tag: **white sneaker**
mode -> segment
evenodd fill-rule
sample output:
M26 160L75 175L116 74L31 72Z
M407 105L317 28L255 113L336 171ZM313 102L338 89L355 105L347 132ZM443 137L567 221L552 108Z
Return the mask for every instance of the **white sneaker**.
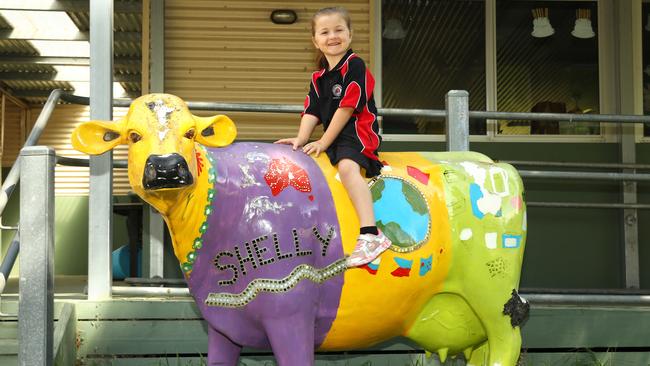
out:
M378 235L368 234L363 234L358 237L354 251L346 259L346 264L348 268L361 266L370 262L371 262L387 249L389 248L392 243L380 230Z

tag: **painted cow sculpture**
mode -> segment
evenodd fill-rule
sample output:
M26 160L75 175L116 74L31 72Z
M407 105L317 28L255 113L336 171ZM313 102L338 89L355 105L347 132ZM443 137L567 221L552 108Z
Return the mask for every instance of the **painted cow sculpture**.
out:
M175 252L197 305L208 323L209 365L236 365L242 346L272 349L280 366L313 365L315 349L336 350L364 348L396 336L405 336L444 359L463 352L469 364L514 365L519 357L521 339L519 326L527 314L528 305L517 293L526 232L525 210L521 179L513 168L476 153L380 153L385 166L381 176L369 181L379 227L393 240L393 246L373 262L362 267L346 269L344 258L353 249L359 228L358 219L346 193L326 156L312 157L285 145L258 143L233 143L237 129L226 116L200 117L192 115L181 98L166 94L149 94L134 100L125 118L116 122L93 121L81 124L72 134L73 147L88 154L99 154L125 143L129 145L128 174L133 190L162 214L171 232Z

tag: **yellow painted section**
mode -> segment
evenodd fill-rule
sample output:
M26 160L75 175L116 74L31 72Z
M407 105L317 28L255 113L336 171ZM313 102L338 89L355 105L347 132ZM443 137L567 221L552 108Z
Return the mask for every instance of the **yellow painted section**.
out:
M163 216L169 227L172 237L174 253L181 264L188 262L187 255L194 250L192 246L195 239L201 237L200 228L203 223L207 220L207 216L205 209L208 204L208 191L214 185L208 181L208 172L212 166L206 155L206 150L196 143L196 151L203 164L200 174L197 171L194 188L184 201L174 206L170 211L168 216Z
M350 269L345 272L341 299L336 318L321 348L325 350L334 350L366 347L390 337L405 334L423 307L432 295L440 291L451 261L451 242L448 217L440 171L439 167L416 153L380 153L380 160L387 162L389 168L384 170L385 174L404 178L420 189L426 198L431 214L431 228L428 241L421 248L409 253L399 253L389 250L381 255L381 261L377 273L373 275L361 268ZM350 254L355 245L359 227L356 213L341 182L336 179L336 169L331 166L327 157L322 155L316 160L323 172L331 189L341 230L342 239L345 255ZM399 267L393 257L397 257L413 261L409 277L396 277L390 274ZM408 176L406 169L407 165L413 166L428 174L430 178L427 186ZM419 275L420 259L432 255L432 270L424 276Z
M190 273L194 257L194 247L195 239L201 239L201 228L210 212L214 191L212 187L216 174L205 151L200 144L212 147L226 146L235 139L237 132L233 122L227 116L198 117L191 114L185 103L178 97L167 94L149 94L139 98L132 102L125 117L117 122L92 121L81 124L71 133L71 142L75 149L90 154L99 154L112 149L119 144L128 144L128 171L131 187L139 196L161 213L168 225L172 236L174 251L186 274ZM142 179L145 172L147 157L154 155L163 155L172 153L179 154L187 164L187 168L194 179L194 183L180 188L169 188L152 190L144 189Z

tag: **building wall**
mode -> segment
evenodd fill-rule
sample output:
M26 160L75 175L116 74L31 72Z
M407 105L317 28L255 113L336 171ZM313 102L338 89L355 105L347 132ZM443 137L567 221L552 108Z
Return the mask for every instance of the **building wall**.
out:
M89 106L71 105L58 105L54 110L46 127L37 144L52 146L58 155L76 158L88 158L88 156L73 149L70 140L71 133L77 125L90 120ZM55 195L60 196L88 196L89 169L85 167L74 167L57 165L55 169ZM126 169L114 169L113 190L114 195L125 195L130 189ZM126 146L119 146L112 151L114 160L127 159L127 151ZM41 111L41 108L33 107L30 112L29 126L33 126ZM126 114L128 108L113 108L113 119L118 120ZM11 160L7 159L2 161L4 166L10 166L16 158L14 154Z
M167 0L165 4L165 91L187 100L198 101L303 105L311 74L315 69L315 49L311 40L311 15L320 8L332 6L332 2L295 0L283 1L256 1L252 0L228 1L199 0L195 1ZM238 126L238 138L271 140L296 135L300 117L294 114L242 113L227 112ZM352 47L372 68L370 40L371 31L370 10L372 0L351 0L344 4L351 14L353 31ZM270 14L275 9L293 9L299 18L294 24L288 25L275 24L270 21Z
M4 137L2 143L2 167L10 166L13 162L18 154L24 140L24 121L26 117L27 109L17 104L12 102L7 98L5 102L3 126L4 127L3 134Z
M165 21L165 90L191 101L294 104L302 104L313 65L314 53L310 38L310 16L317 9L331 4L324 2L259 2L244 0L235 2L166 0ZM619 210L603 210L547 209L530 207L529 212L529 234L522 283L522 287L606 288L622 286L621 220ZM57 273L85 274L86 255L77 249L87 247L87 189L88 174L86 168L57 167L56 178L57 208ZM595 143L472 143L472 149L482 152L495 159L615 162L619 160L617 144ZM617 184L526 180L528 201L558 201L615 202L619 199ZM296 114L228 113L238 125L239 138L269 141L296 134L299 118ZM39 143L53 146L59 155L85 157L70 148L69 137L74 126L89 119L88 108L83 106L60 105L56 108L48 128ZM354 33L353 47L372 68L370 40L373 26L370 19L372 1L351 1L345 5L351 11ZM7 115L5 146L3 166L7 167L15 159L20 145L20 124L15 111L9 111ZM650 256L650 247L643 245L650 229L640 224L641 287L650 289L650 268L642 266ZM275 25L268 20L271 10L281 8L296 9L299 21L292 25ZM439 151L444 149L443 143L386 143L385 150ZM128 193L128 181L125 170L115 170L114 193L119 196ZM647 184L639 186L639 202L648 202ZM648 155L645 144L639 144L637 155L641 164ZM125 148L115 150L114 159L126 159ZM33 123L41 110L35 108L30 111L29 125ZM113 114L116 119L124 115L126 109L115 109ZM120 223L116 225L116 232L124 233L124 226ZM647 211L640 211L639 220L647 219ZM575 263L581 264L578 272Z

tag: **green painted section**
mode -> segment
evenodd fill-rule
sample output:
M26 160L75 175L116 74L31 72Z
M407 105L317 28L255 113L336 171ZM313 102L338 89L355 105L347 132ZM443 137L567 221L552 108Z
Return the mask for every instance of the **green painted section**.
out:
M18 324L15 317L13 318L0 318L0 365L17 365L18 341Z
M207 332L204 322L197 318L197 310L191 299L181 300L150 300L117 299L104 302L74 301L78 318L77 328L81 343L77 354L86 365L199 365L200 359L207 351ZM636 352L650 347L650 309L642 307L558 306L532 306L530 318L523 328L523 356L526 360L526 365L581 365L648 365L650 353ZM358 350L343 354L317 354L318 365L350 366L361 365L440 365L435 356L429 359L408 340L397 339L368 350ZM15 364L17 348L17 323L15 318L4 318L0 323L0 364ZM268 351L244 349L241 365L271 365ZM56 300L54 312L56 318L61 320L63 307L68 301ZM10 312L16 308L16 301L3 299L1 311ZM547 353L552 348L576 351ZM462 365L449 359L445 365ZM600 364L593 362L595 357L604 362ZM591 353L588 349L597 349L601 353ZM629 352L614 352L625 347ZM609 348L612 352L601 352Z
M77 332L76 321L75 305L70 303L63 304L59 318L55 323L53 335L54 363L57 366L62 366L73 365L76 360L76 356L77 352L76 345Z
M54 230L55 240L55 275L79 275L87 273L88 259L88 197L65 197L55 197L55 226ZM126 229L126 217L115 214L113 218L113 250L128 243L128 237ZM8 203L2 218L2 224L15 227L19 219L18 211L19 201L19 189L16 189ZM3 259L13 237L13 231L2 231L1 237L2 241L0 245ZM18 258L11 273L10 277L18 276L19 262ZM116 202L127 198L125 197L116 197Z
M610 352L600 352L596 353L585 350L577 350L576 352L558 353L530 353L524 354L525 366L561 366L565 365L576 366L638 366L650 364L650 353L646 352L616 352L613 350Z
M436 366L440 365L436 357L427 358L424 354L413 354L409 355L388 353L379 355L316 355L315 366ZM90 365L133 366L141 366L145 365L158 366L202 366L207 364L205 357L182 357L178 355L170 355L157 358L128 358L84 359L84 365ZM240 360L239 366L273 366L277 365L272 356L249 356L243 355ZM450 361L444 364L446 366L459 365L465 365L458 359L456 362Z
M457 295L444 293L435 296L428 302L418 317L417 321L408 333L408 337L424 347L425 349L433 351L443 348L447 348L450 355L458 354L471 345L478 345L488 339L480 321L464 299Z
M622 233L620 210L608 209L557 209L528 207L528 235L520 286L526 288L624 288L621 241ZM474 142L469 145L472 150L483 153L496 161L501 160L613 163L619 160L619 145L614 143L549 143L527 142ZM620 201L619 184L614 182L578 181L538 179L524 179L526 201L543 202L581 202L614 203ZM639 210L639 248L641 288L650 289L650 254L650 210ZM444 142L421 142L415 143L383 142L383 151L445 151ZM650 144L637 144L637 158L639 163L650 164ZM650 203L650 183L638 183L639 203ZM517 167L528 170L563 170L556 168Z
M95 355L120 355L165 354L173 355L178 354L207 354L207 324L201 320L142 320L108 321L98 320L77 322L81 343L78 352L81 357L91 357Z
M0 355L0 365L17 365L18 363L18 359L16 355Z
M434 296L420 313L407 334L409 338L414 339L428 351L442 353L441 359L479 346L489 338L491 347L491 363L507 365L515 363L521 340L518 328L512 328L509 318L502 313L504 306L512 296L512 292L518 285L526 235L525 208L521 202L522 184L514 169L506 164L494 164L479 162L447 162L440 164L444 186L444 195L449 216L451 248L451 263L442 288L442 294Z
M4 321L0 321L0 344L3 340L16 338L18 333L18 326L16 320L15 322L15 318L3 318ZM16 304L13 301L12 304Z
M17 338L13 338L15 339L2 339L0 342L0 356L7 356L16 355L18 352L18 342Z
M523 348L607 348L630 347L650 347L650 309L642 307L569 307L533 306L530 318L522 329L523 337Z

